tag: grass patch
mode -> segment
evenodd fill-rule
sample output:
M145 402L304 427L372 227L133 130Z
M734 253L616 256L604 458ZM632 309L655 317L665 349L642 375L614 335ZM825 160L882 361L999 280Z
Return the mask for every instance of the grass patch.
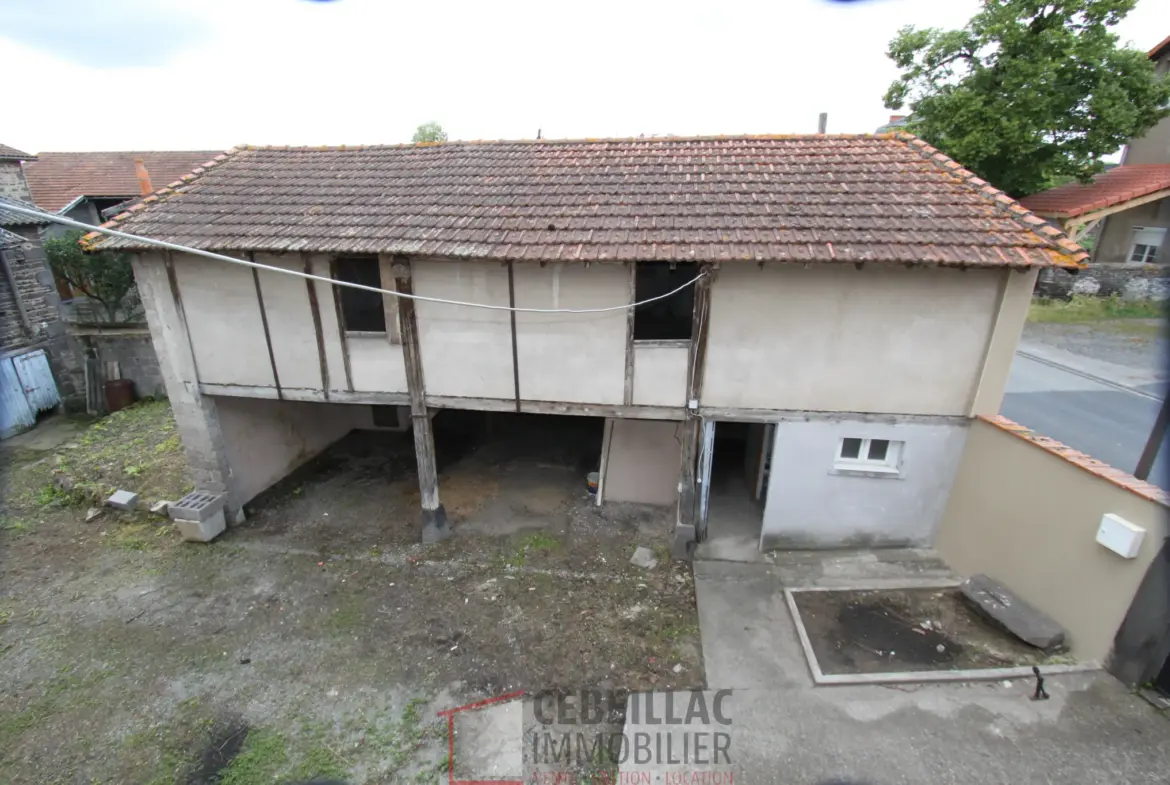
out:
M363 611L362 604L357 595L350 594L341 599L338 608L331 613L327 621L329 629L336 634L347 634L353 632L363 623Z
M51 721L53 717L93 699L85 695L113 673L108 670L99 670L87 675L79 675L66 668L61 670L56 676L47 682L41 695L31 700L20 711L11 706L0 709L0 761L4 760L6 750L18 750L18 740L25 732L38 728Z
M164 400L143 402L91 423L80 432L74 443L62 447L51 457L13 463L7 470L8 487L4 496L12 514L18 518L51 508L102 504L109 494L120 487L136 491L144 500L179 498L186 484L187 464L168 402Z
M1105 320L1135 318L1149 319L1154 318L1166 318L1170 312L1166 303L1143 300L1125 300L1115 294L1107 297L1103 297L1077 294L1067 300L1049 299L1036 299L1030 304L1028 318L1029 322L1066 323L1091 323Z
M527 562L529 556L535 553L549 554L563 549L563 544L556 538L544 531L537 531L519 537L510 553L503 555L501 560L504 566L515 568L523 567Z
M248 730L247 736L239 753L220 773L219 785L255 785L276 782L278 776L288 767L290 758L287 739L277 733L263 729Z

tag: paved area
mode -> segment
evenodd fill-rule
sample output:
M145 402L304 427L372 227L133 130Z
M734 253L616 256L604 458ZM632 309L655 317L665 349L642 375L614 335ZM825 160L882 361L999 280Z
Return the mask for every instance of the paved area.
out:
M1004 415L1042 434L1058 440L1122 470L1133 472L1156 419L1165 382L1157 380L1154 372L1058 353L1050 349L1040 354L1032 354L1036 347L1024 346L1029 355L1016 354L1001 410ZM1162 487L1170 486L1170 445L1165 442L1149 479Z
M1170 769L1169 721L1104 673L1049 678L1050 701L1032 702L1030 681L911 686L813 687L781 592L785 585L839 585L849 581L929 580L947 573L927 552L888 554L789 555L778 565L696 561L695 582L710 702L719 690L730 688L730 766L694 765L690 771L730 772L736 782L799 785L842 779L855 782L916 784L979 783L1165 783ZM683 734L712 726L696 720L667 730L679 743ZM622 772L653 772L652 781L668 782L661 769L627 764ZM655 694L656 705L665 710L666 695Z

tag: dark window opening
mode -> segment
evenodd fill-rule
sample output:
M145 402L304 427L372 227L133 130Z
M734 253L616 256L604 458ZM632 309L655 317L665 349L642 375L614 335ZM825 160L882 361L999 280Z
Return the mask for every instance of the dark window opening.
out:
M373 423L376 427L383 428L399 428L401 425L399 421L399 407L394 405L371 405Z
M345 330L353 332L386 332L386 323L383 297L380 293L345 287L334 287L340 302L341 312ZM382 288L378 258L372 257L340 257L334 261L334 279L367 286Z
M688 286L668 297L635 308L634 340L690 340L692 336L692 325L694 305L694 286ZM635 283L635 301L639 302L666 294L691 281L698 275L697 263L657 263L642 262L636 264Z

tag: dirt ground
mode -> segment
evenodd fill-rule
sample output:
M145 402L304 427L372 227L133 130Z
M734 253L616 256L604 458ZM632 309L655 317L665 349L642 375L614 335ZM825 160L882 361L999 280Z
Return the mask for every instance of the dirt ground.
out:
M409 434L355 432L254 503L248 521L209 546L182 543L163 517L110 511L86 524L90 490L140 479L160 499L181 491L172 426L164 404L92 425L77 442L82 458L24 450L3 452L5 512L0 551L0 780L15 783L266 783L310 776L343 777L352 782L434 781L445 765L447 738L436 711L512 690L595 687L619 690L686 689L704 686L692 575L666 558L667 510L623 506L595 507L585 490L588 450L568 437L588 423L547 424L507 443L448 420L439 441L441 489L456 535L434 546L421 546ZM648 571L627 562L636 544L655 548L660 563ZM83 491L62 491L53 481L64 473Z
M872 591L801 591L793 594L821 670L826 674L976 669L1034 665L1054 661L1040 651L996 629L981 618L956 589L911 589Z

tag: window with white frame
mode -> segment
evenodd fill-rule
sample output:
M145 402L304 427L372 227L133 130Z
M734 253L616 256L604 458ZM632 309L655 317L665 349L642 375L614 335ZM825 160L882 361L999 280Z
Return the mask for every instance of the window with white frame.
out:
M1133 242L1128 259L1129 263L1144 264L1156 263L1159 250L1165 240L1166 228L1152 227L1134 227Z
M839 471L850 471L874 473L897 474L899 470L904 442L884 439L843 438L840 442L833 468Z

